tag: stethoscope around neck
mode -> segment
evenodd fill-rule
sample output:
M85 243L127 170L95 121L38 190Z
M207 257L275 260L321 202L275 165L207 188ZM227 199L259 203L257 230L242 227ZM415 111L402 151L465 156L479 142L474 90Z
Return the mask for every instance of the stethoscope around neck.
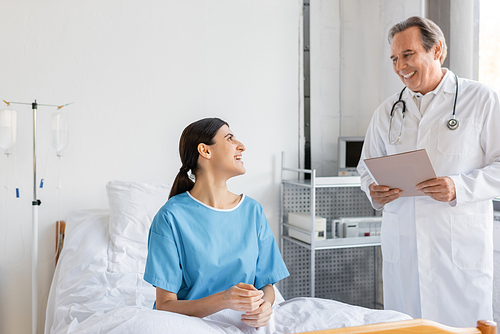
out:
M401 137L404 125L404 121L406 109L406 104L404 100L402 100L402 96L404 92L407 87L405 86L400 93L397 101L393 105L391 109L390 116L389 130L388 135L390 145L397 145ZM402 117L400 130L397 138L395 141L391 140L391 134L392 126L394 115L395 109L399 105L402 111ZM455 74L456 84L456 89L452 117L451 119L447 121L447 127L451 130L455 130L459 127L459 123L455 116L457 99L458 93L458 78Z

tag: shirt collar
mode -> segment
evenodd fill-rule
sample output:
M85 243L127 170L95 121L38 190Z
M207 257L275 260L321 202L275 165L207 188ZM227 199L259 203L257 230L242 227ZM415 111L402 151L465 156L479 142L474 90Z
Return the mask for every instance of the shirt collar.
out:
M244 194L240 194L241 198L237 205L236 204L233 208L225 209L218 209L206 204L201 201L197 199L188 191L186 191L186 192L191 199L205 207L212 210L220 212L229 212L234 211L237 209L238 209L245 199L246 198Z

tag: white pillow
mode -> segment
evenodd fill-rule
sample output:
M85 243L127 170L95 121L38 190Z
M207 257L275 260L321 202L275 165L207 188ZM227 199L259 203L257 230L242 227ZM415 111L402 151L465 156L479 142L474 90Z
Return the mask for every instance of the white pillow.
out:
M167 200L170 190L170 186L159 184L156 185L132 182L112 181L106 185L110 209L109 230L110 241L108 249L108 271L122 273L144 273L145 264L147 255L147 246L148 234L151 223L156 213Z

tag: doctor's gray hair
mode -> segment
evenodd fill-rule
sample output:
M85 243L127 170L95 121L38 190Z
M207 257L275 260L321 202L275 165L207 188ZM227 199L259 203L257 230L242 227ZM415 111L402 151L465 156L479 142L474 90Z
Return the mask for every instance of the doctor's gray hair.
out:
M388 40L391 45L393 38L395 34L403 31L411 27L419 27L421 34L421 41L424 48L428 53L431 50L433 46L437 44L439 45L439 41L441 41L443 46L440 58L441 65L443 64L445 59L447 55L447 47L445 38L443 33L439 26L432 21L428 19L417 16L414 16L398 23L391 28L388 35Z

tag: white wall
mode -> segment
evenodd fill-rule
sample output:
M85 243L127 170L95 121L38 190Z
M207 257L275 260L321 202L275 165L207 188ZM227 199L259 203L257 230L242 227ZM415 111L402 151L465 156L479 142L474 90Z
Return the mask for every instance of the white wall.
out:
M43 203L40 207L39 332L43 332L45 306L53 271L55 220L66 218L71 210L107 207L105 182L114 179L154 183L171 183L180 165L177 148L180 133L187 124L202 117L217 116L228 121L236 135L247 147L244 157L247 174L230 182L230 189L238 193L245 193L262 203L273 230L277 235L278 217L280 151L286 151L288 166L298 166L299 70L299 24L301 12L300 1L234 0L149 1L115 0L101 1L20 0L0 2L0 39L0 99L53 104L76 103L66 108L70 123L70 143L60 162L61 199L58 203L58 162L50 143L50 117L55 108L40 107L38 113L38 175L45 178L45 186L38 196ZM22 198L14 199L14 156L9 160L2 154L0 158L0 185L11 187L8 193L0 191L0 333L31 333L31 275L32 125L30 106L14 106L18 113L17 176ZM5 181L9 167L11 176Z
M311 115L311 137L312 167L317 169L318 176L328 176L337 175L337 137L342 136L364 136L373 112L385 100L404 86L393 71L390 59L390 48L387 38L388 31L396 23L408 17L422 14L422 1L408 0L311 0Z

